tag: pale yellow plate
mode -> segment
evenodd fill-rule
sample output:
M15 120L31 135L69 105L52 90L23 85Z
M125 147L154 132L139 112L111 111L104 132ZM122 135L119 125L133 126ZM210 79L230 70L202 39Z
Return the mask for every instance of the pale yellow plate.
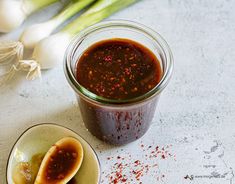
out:
M78 172L75 176L77 184L100 184L100 164L97 156L95 152L89 144L81 137L73 131L65 127L53 124L41 124L37 125L31 127L24 132L19 138L16 142L11 151L8 160L7 170L6 174L7 174L6 179L8 184L14 184L12 178L13 170L18 162L27 162L31 159L33 155L40 153L46 153L50 148L53 144L62 138L70 136L78 139L81 143L83 147L84 151L84 159L81 167Z

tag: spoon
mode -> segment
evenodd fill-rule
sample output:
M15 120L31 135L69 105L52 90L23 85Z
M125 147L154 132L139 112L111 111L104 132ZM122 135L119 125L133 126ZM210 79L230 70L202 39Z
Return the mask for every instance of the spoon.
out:
M72 137L66 137L61 139L52 146L46 154L42 162L40 167L34 184L65 184L69 182L78 171L81 166L83 159L83 149L81 143L76 139Z

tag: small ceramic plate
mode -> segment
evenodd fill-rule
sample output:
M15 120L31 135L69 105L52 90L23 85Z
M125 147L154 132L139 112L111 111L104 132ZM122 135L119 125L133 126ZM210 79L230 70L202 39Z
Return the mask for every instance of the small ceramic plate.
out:
M100 166L98 158L95 152L89 144L81 137L73 131L65 127L53 124L42 124L36 125L31 127L24 132L18 139L13 147L8 159L7 170L7 184L13 184L12 176L14 167L16 166L18 162L27 162L31 159L33 155L40 153L46 153L53 144L62 138L69 136L76 138L80 141L83 147L84 151L84 159L81 167L75 177L77 184L99 184L100 180Z

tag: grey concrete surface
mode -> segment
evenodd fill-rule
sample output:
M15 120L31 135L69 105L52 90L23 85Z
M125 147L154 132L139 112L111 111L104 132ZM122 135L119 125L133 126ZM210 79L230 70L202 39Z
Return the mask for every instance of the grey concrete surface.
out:
M127 181L122 183L143 184L165 183L170 184L235 184L235 51L235 0L143 0L137 4L112 16L108 19L126 19L136 21L151 27L162 35L168 42L173 52L175 63L174 74L170 83L162 95L151 128L143 138L131 144L121 147L113 147L105 144L96 139L84 128L75 97L64 76L62 66L43 72L43 77L41 81L24 81L24 73L18 74L8 85L0 89L0 184L5 183L5 168L9 152L18 136L28 127L35 124L47 122L54 122L71 128L84 137L97 151L102 167L102 184L112 183L109 177L115 163L120 161L116 157L120 156L124 158L123 163L132 164L129 168L123 169L123 173L127 175ZM24 27L34 22L39 22L48 18L60 7L56 5L54 10L46 10L33 16L20 28L12 33L0 36L0 39L17 39ZM153 146L150 150L158 146L166 148L172 156L166 158L146 159L144 148L149 145ZM138 180L130 173L135 159L150 165L156 163L158 167L153 167ZM114 157L110 161L108 157Z

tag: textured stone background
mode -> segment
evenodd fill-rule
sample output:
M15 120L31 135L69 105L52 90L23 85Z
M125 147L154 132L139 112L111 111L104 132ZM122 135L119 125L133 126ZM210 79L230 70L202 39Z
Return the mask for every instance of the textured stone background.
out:
M88 133L82 124L75 97L64 77L62 66L44 72L42 81L37 80L32 82L24 81L24 74L19 74L6 86L0 88L0 183L5 183L5 167L9 151L17 137L28 127L34 124L46 122L54 122L72 128L84 137L96 150L100 159L103 173L102 177L103 183L110 183L106 177L116 160L107 161L108 156L118 156L127 157L131 152L133 159L145 160L143 151L139 148L141 144L162 146L171 145L170 152L176 155L176 159L157 160L158 166L154 172L145 176L140 180L144 184L162 183L173 184L235 184L235 162L235 59L235 0L143 0L143 1L111 17L110 19L127 19L137 21L153 28L165 38L171 47L174 55L175 63L174 74L170 84L162 94L152 127L142 139L126 146L117 148L106 145L96 139ZM7 35L0 35L0 39L16 39L24 27L33 22L39 22L51 16L52 12L58 10L59 5L55 5L52 11L46 10L33 16L18 30ZM183 178L188 175L193 176L192 180ZM133 184L139 183L134 179Z

